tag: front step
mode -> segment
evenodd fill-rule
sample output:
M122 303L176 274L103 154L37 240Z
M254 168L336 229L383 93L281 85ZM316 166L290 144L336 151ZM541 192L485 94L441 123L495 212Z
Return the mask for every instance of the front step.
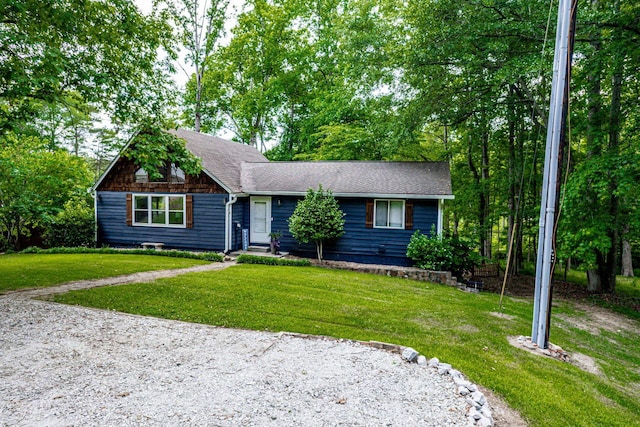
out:
M270 246L263 246L252 245L248 246L247 252L257 252L266 253L270 252Z

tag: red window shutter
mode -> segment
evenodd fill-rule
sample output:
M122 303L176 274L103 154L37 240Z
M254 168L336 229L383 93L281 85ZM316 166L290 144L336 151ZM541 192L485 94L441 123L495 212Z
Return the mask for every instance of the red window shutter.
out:
M412 201L406 201L405 204L405 229L410 231L413 227L413 210L414 206Z
M126 194L126 225L128 226L132 226L132 217L133 213L132 202L132 195L133 194L130 193Z
M192 195L186 195L186 213L185 211L186 217L186 227L189 228L193 228L193 216Z
M368 228L373 228L374 210L374 201L371 199L367 199L366 202L366 210L365 227Z

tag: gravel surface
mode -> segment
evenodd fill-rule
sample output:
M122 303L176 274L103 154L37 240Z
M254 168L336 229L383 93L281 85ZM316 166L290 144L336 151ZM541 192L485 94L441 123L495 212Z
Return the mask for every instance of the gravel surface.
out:
M220 328L64 305L6 295L0 299L0 426L112 425L293 426L381 426L385 425L424 426L468 425L466 400L458 394L451 378L427 367L402 361L400 355L347 341L308 339L282 334Z

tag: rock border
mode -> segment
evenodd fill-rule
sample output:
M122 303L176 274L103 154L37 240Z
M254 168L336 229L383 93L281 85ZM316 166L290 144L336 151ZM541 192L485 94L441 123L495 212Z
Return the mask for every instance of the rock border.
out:
M419 365L436 370L441 375L449 375L457 387L457 393L466 398L466 401L469 406L467 412L467 417L471 426L490 427L494 427L494 421L489 403L484 395L479 389L477 385L464 378L464 376L460 371L453 369L451 365L447 363L440 362L438 358L434 357L427 361L426 357L420 354L412 348L406 347L402 353L402 358L410 363L416 363Z

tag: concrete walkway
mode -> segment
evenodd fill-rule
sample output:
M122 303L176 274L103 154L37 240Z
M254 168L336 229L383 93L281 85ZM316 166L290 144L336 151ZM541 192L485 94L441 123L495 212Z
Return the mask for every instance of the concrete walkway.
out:
M21 289L7 292L1 297L20 298L41 298L51 295L60 294L75 290L88 289L98 287L123 285L124 284L149 282L157 279L174 277L180 275L188 273L221 270L236 264L235 262L216 262L208 264L179 269L161 270L143 272L106 278L68 282L57 286L41 288Z

